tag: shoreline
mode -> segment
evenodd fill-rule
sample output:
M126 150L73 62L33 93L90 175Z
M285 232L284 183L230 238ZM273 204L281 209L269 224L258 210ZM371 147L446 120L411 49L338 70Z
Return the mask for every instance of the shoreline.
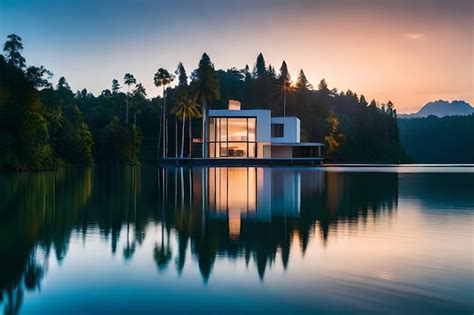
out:
M286 161L278 161L272 164L266 164L252 163L256 161L248 161L243 164L239 161L235 161L232 163L223 164L215 163L211 164L199 163L183 163L178 165L171 163L159 163L151 161L147 161L136 165L124 164L104 164L82 165L66 165L55 168L51 168L40 170L0 170L0 174L7 174L18 173L16 174L28 173L54 172L61 169L71 168L104 167L122 167L126 166L130 167L145 166L170 167L277 167L298 168L302 167L315 168L322 168L326 169L335 168L347 168L351 169L364 168L372 169L379 168L467 168L474 168L474 164L465 163L459 164L441 164L437 163L429 164L401 164L379 163L324 163L320 161L312 161L316 164L305 164L295 163L290 165L283 163Z

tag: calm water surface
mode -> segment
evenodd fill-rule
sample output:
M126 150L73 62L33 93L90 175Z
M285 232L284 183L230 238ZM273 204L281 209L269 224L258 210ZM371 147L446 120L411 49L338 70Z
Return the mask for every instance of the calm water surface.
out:
M26 314L191 313L225 314L246 312L260 314L368 313L373 312L423 314L446 313L472 314L474 310L473 234L474 228L474 168L420 167L297 169L259 168L160 168L144 167L76 168L46 173L0 175L0 310L7 314L14 313Z

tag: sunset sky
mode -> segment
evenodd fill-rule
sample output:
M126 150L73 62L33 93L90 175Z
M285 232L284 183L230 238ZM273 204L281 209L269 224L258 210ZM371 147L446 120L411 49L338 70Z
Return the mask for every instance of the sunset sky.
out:
M158 95L158 89L153 86L152 76L159 66L174 71L178 62L182 61L189 74L196 67L202 53L207 51L217 68L253 66L258 53L262 52L267 62L279 68L284 58L294 79L301 67L315 86L324 77L332 89L350 90L382 102L393 101L399 112L413 112L429 101L440 99L454 100L461 99L473 104L473 0L365 0L361 1L337 0L290 1L268 0L197 1L193 0L162 1L64 0L50 1L22 0L1 0L0 5L0 36L4 42L8 34L15 33L23 38L25 56L29 65L43 65L54 73L53 82L64 75L74 90L86 88L96 94L109 87L113 78L123 81L123 74L130 71L146 88L150 96Z

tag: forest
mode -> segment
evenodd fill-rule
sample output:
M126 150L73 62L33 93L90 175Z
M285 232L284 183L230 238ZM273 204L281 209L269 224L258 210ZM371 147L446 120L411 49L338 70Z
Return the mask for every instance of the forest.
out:
M284 60L278 70L265 61L263 54L258 55L252 69L247 64L243 68L215 69L210 57L204 52L195 70L188 73L181 62L175 71L159 68L150 80L163 91L162 96L151 97L132 73L126 73L123 78L111 78L111 85L98 95L94 95L85 89L73 91L65 78L61 77L53 84L53 73L43 66L28 65L22 54L23 44L20 36L13 34L7 36L0 60L0 145L2 152L0 156L0 170L35 170L52 169L65 165L90 165L97 163L133 165L155 161L164 156L199 156L199 150L193 149L192 138L201 138L202 116L211 108L226 108L229 99L240 100L243 109L270 109L273 116L295 116L301 119L302 141L325 142L325 160L337 162L364 162L368 163L385 162L397 163L409 160L400 143L396 111L392 102L380 103L366 98L350 90L342 91L329 87L324 78L314 87L307 79L304 70L300 70L296 80L292 80L287 64Z
M424 118L399 119L398 123L400 127L400 135L402 144L414 162L421 163L474 163L474 114L466 116L449 116L440 118L432 115Z

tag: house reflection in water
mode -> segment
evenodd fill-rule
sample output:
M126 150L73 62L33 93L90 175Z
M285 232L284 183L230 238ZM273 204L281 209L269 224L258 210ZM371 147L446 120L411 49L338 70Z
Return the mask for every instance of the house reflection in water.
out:
M240 234L242 220L271 221L272 217L298 217L301 207L301 176L300 172L271 169L267 168L209 168L203 170L207 183L203 192L206 199L204 203L210 217L227 219L230 238L235 240Z

